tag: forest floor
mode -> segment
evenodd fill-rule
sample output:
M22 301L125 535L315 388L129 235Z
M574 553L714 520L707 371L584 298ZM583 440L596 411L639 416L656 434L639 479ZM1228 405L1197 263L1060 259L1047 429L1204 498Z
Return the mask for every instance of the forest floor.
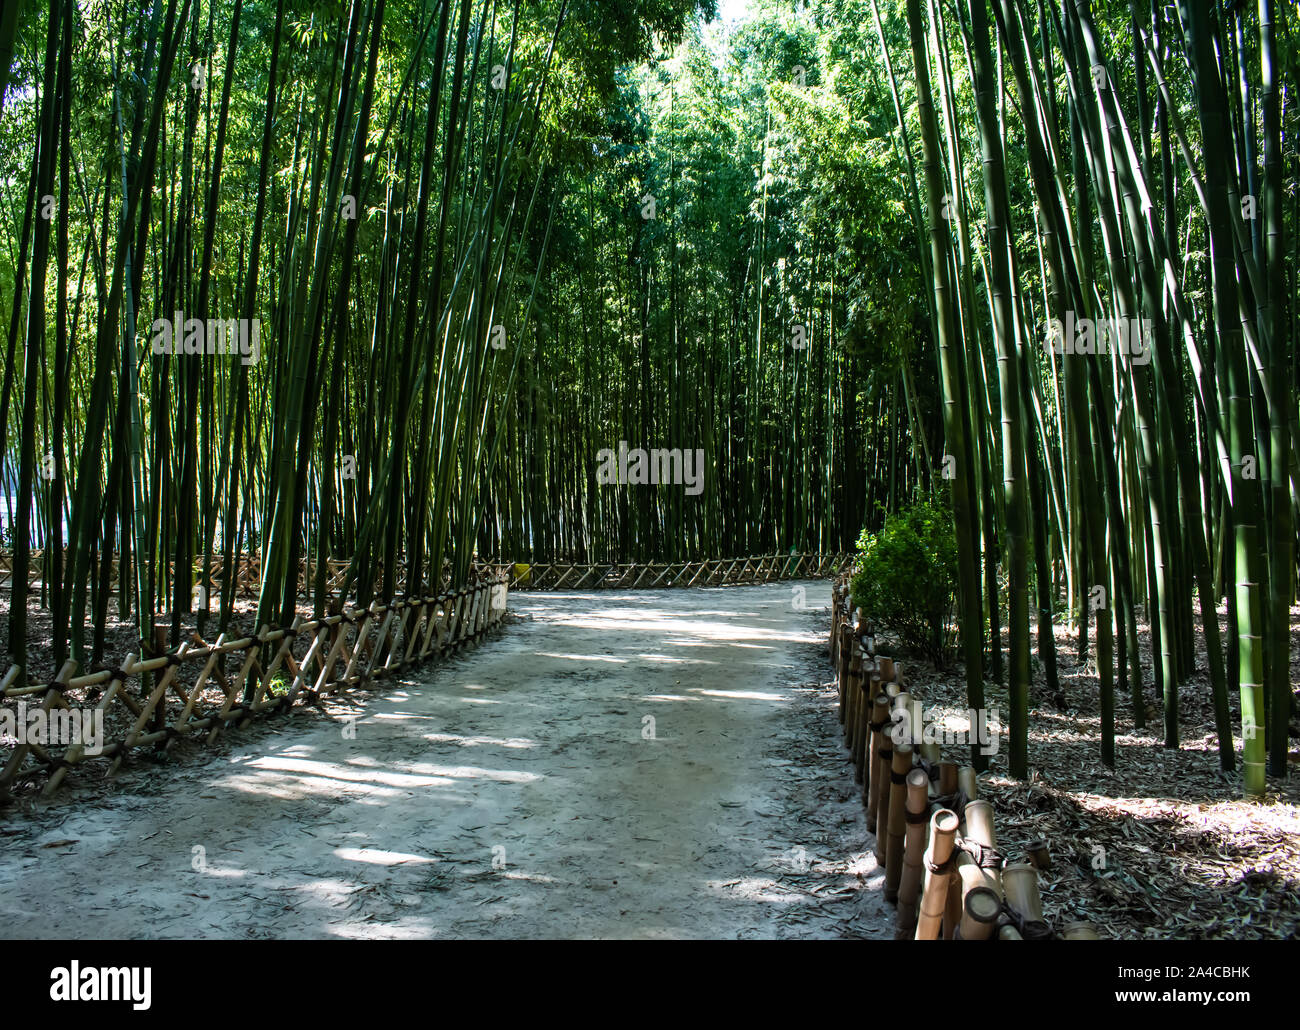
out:
M994 806L999 849L1012 861L1027 861L1025 845L1038 837L1047 840L1053 865L1040 874L1045 916L1057 930L1065 921L1090 920L1104 939L1279 939L1300 937L1300 768L1294 719L1288 778L1268 777L1268 794L1261 802L1242 800L1241 737L1234 738L1235 772L1221 771L1204 644L1198 635L1195 672L1179 690L1179 749L1164 748L1163 715L1153 680L1149 625L1138 623L1146 709L1145 728L1136 728L1131 698L1116 685L1115 766L1109 769L1101 762L1100 691L1095 659L1078 663L1075 636L1058 623L1055 635L1061 691L1053 694L1047 687L1034 640L1029 722L1029 780L1020 782L1007 776L1009 699L1004 687L986 684L986 707L997 710L1002 727L988 771L979 776L979 790ZM960 668L941 670L922 660L901 661L908 690L942 723L963 731L969 724L964 672ZM1292 687L1300 667L1300 610L1292 609ZM944 759L969 762L966 745L944 745ZM1228 692L1233 730L1241 729L1239 697ZM1226 633L1226 613L1220 608L1220 629Z
M842 752L826 648L830 585L823 582L715 589L511 595L512 625L471 652L333 703L323 713L302 709L227 735L213 752L182 746L162 765L139 760L112 782L77 777L51 803L26 802L0 825L0 934L5 937L186 938L791 938L892 937L893 910L884 905L863 812Z

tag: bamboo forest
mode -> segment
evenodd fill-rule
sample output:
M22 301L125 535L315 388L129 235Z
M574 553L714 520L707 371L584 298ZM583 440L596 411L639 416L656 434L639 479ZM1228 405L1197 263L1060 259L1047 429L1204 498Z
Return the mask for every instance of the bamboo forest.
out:
M1196 960L1154 954L1084 963L1083 1007L1281 1003L1286 978L1223 952L1223 942L1300 936L1300 6L1275 0L2 0L0 31L0 937L119 942L102 966L32 949L37 1003L104 1000L179 1014L194 953L147 948L158 939L522 939L1197 940ZM1035 958L1030 996L1054 980Z

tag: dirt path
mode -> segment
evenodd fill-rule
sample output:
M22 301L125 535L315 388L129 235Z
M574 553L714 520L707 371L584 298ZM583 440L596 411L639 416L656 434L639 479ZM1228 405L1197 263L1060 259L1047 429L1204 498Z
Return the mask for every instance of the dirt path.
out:
M132 773L109 796L68 801L6 820L0 864L0 935L7 937L186 938L421 938L425 937L672 938L888 937L891 921L841 748L824 642L830 587L807 582L805 610L793 608L794 584L628 593L511 595L511 608L524 618L470 654L385 685L360 706L278 720L235 739L225 754Z

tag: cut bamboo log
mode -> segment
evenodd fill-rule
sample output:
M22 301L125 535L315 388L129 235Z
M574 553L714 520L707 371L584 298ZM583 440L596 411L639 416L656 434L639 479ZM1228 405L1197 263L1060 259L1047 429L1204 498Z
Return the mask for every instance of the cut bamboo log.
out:
M873 658L871 673L865 682L866 695L863 712L865 741L862 761L864 770L863 779L862 804L870 812L872 782L876 776L880 731L876 703L881 687L878 659Z
M963 766L958 769L957 777L958 789L965 794L967 801L972 801L978 798L978 791L976 770L968 766Z
M965 895L963 906L963 914L958 931L961 940L985 940L991 937L1001 910L1001 903L997 894L989 888L977 887Z
M838 652L838 640L841 621L840 615L843 595L842 588L838 581L832 584L831 625L828 644L829 659L832 667L836 667Z
M961 917L961 882L955 871L957 857L953 855L954 874L949 878L942 929L942 939L952 939L957 925ZM954 799L951 803L959 814L959 826L964 831L964 823L960 819L960 814L964 809L964 800L959 789L947 796Z
M850 627L846 623L841 626L839 651L838 656L837 678L839 693L838 715L840 723L844 723L846 718L847 692L847 684L849 665L850 633Z
M1050 936L1050 929L1043 918L1037 868L1027 863L1014 863L1003 867L1001 880L1007 907L1013 912L1017 922L1017 929L1026 939L1043 939Z
M925 873L915 936L915 940L935 940L940 936L953 865L952 861L954 842L959 820L955 812L947 809L938 809L930 818L929 842L925 855Z
M888 831L888 816L890 801L894 748L894 744L889 732L891 727L887 718L883 734L885 734L878 752L879 760L877 771L879 786L876 798L876 816L871 825L875 833L875 855L878 865L883 868L886 863L886 850ZM880 694L877 704L883 703L888 713L891 700L887 694Z
M902 875L898 892L896 934L897 939L912 939L917 922L917 902L922 876L929 803L929 777L922 768L913 768L906 776L905 833Z
M874 830L878 821L879 802L892 760L892 743L888 735L890 725L889 714L889 697L881 690L873 701L873 741L870 780L866 787L868 793L867 816L868 828ZM883 859L882 851L877 859Z
M964 850L958 857L957 871L962 883L963 896L977 887L985 887L993 891L1001 900L1002 894L1000 863L996 855L996 840L993 823L993 812L991 804L986 800L974 800L966 805L964 816L965 828L963 836L966 841L979 846L984 852L985 860L982 864Z
M866 799L872 770L872 756L875 745L874 714L874 702L880 686L879 659L868 655L864 660L863 671L860 683L860 697L858 709L858 728L854 753L854 761L857 772L856 782L863 785L864 804Z
M912 748L909 743L895 744L890 779L890 796L887 828L888 832L885 871L886 875L884 892L885 900L892 903L897 901L901 882L906 823L906 777L912 766Z
M972 857L963 850L956 856L957 871L950 884L944 927L944 939L951 939L963 916L965 895L973 888L979 886L991 887L1001 897L1000 884L995 886L989 870L979 866ZM974 800L966 803L962 811L961 820L962 834L965 841L990 849L994 848L991 807L987 801ZM972 774L966 778L969 786L973 784L973 770L964 767L959 773L959 778L968 771Z
M856 722L861 692L859 686L862 669L862 658L860 648L855 637L850 637L850 659L845 692L844 745L852 752L855 744Z
M856 689L857 699L854 715L854 737L852 755L855 771L855 783L864 784L869 775L866 766L871 734L871 713L873 678L877 660L866 655L864 650Z

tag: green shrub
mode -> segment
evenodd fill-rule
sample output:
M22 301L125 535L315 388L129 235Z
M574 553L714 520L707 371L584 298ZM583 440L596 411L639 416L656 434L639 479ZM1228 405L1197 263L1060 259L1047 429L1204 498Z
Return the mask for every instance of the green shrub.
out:
M945 508L928 502L921 502L888 517L882 530L875 534L864 530L859 539L855 573L851 585L853 606L862 609L872 627L893 633L905 649L924 655L943 665L952 657L951 621L955 604L957 548L952 514Z

